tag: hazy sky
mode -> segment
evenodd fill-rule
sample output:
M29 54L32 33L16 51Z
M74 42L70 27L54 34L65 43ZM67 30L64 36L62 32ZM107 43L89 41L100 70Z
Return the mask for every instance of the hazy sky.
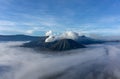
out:
M100 34L105 35L112 35L110 34L117 35L115 34L119 35L120 33L120 0L0 0L0 34L24 34L37 35L41 35L45 32L49 30L53 30L55 32L60 32L64 31L69 30L86 33Z

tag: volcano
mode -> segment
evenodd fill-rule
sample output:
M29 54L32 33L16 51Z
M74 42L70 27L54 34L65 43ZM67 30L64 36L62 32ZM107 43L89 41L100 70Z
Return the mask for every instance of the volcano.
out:
M53 42L46 42L34 41L26 43L25 43L20 47L27 47L32 48L36 48L40 50L47 50L58 51L62 51L75 49L80 48L85 48L85 46L81 44L80 44L77 42L73 40L69 39L60 39L62 40L58 40Z

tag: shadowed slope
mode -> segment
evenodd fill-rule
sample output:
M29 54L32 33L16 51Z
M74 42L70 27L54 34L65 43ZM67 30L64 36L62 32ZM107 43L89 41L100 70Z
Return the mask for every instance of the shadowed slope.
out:
M50 49L55 50L60 50L58 51L67 50L80 48L82 48L86 47L70 39L61 39L63 40L59 40L51 47L50 48Z
M103 40L95 39L88 37L84 36L80 36L77 41L78 42L81 44L87 45L88 44L99 44L107 42L108 41Z

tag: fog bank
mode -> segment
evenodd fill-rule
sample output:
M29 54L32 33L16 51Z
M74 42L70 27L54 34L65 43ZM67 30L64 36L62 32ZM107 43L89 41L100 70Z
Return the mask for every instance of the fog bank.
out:
M120 77L119 75L120 71L120 63L119 59L120 55L120 45L118 44L101 44L88 46L88 48L82 49L73 50L64 52L47 52L41 51L37 52L34 50L28 48L24 48L14 47L16 45L20 45L24 42L8 42L6 43L0 43L0 78L3 79L119 79Z

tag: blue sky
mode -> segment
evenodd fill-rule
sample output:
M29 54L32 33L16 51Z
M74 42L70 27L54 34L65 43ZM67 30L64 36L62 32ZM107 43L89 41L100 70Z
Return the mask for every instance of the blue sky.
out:
M102 35L119 35L120 33L120 0L0 0L0 34L20 34L39 35L43 35L46 31L51 30L55 31L53 32L58 32L60 33L66 31L73 31L81 33L97 34Z

